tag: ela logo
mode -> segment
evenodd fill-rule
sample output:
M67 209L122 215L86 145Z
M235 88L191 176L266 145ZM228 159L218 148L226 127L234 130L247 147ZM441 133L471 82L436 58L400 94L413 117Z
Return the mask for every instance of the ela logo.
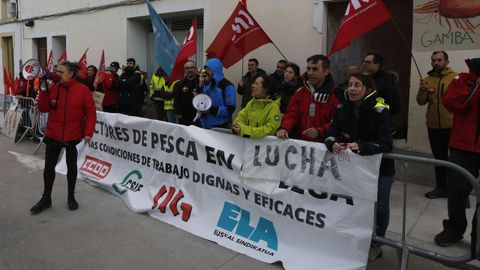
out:
M269 248L278 251L278 240L274 225L270 220L260 217L256 226L254 227L250 226L250 212L241 208L234 204L225 201L217 226L257 243L262 240L266 242L268 247Z
M120 184L115 183L111 185L115 191L121 195L122 195L129 190L136 192L140 191L143 186L139 181L143 178L142 174L137 170L134 170L127 174L123 180ZM136 176L134 177L137 178L137 181L131 179L132 176Z

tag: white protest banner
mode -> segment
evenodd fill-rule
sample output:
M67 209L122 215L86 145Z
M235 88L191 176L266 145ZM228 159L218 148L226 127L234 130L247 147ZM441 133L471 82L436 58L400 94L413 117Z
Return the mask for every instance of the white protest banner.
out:
M281 179L289 184L317 190L327 190L333 193L346 195L367 200L376 201L378 177L381 155L361 156L350 151L334 154L328 151L324 144L295 140L288 140L280 144L277 138L269 137L262 140L253 140L245 146L243 153L243 167L240 176L247 178L274 180Z
M133 212L146 213L155 218L236 251L268 263L281 261L286 269L365 269L373 225L374 202L370 200L337 194L326 187L321 192L309 189L294 188L283 182L267 194L242 184L240 173L246 148L255 145L266 145L274 143L271 139L253 140L202 129L192 126L187 127L173 124L117 114L97 112L97 121L92 141L86 145L79 145L78 165L79 175L119 196ZM356 164L348 164L353 175L360 170ZM281 149L288 147L290 142L276 140ZM305 142L304 146L317 148L318 144ZM64 160L56 169L65 172ZM370 180L359 178L358 182L368 184ZM378 175L378 168L367 175ZM297 186L309 186L298 182ZM313 181L304 176L304 181ZM278 169L285 171L278 163Z

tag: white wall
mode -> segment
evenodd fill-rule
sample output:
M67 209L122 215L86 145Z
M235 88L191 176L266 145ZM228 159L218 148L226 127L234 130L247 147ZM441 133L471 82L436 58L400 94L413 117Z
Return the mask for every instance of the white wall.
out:
M13 36L13 42L14 66L13 77L17 76L20 71L19 64L18 60L21 59L22 51L22 46L21 29L19 24L14 23L10 24L0 25L0 38L3 36ZM3 72L3 66L1 66L2 72L0 72L0 93L3 94L4 92L4 86L3 81L4 83ZM2 53L0 53L0 63L3 63Z
M252 15L286 57L290 61L297 63L303 71L306 67L306 59L313 54L326 53L322 45L322 36L313 26L313 15L314 1L310 0L283 1L267 0L261 1L248 1L248 9ZM205 11L204 49L206 49L214 38L217 33L231 14L238 1L222 1L222 4L218 4L219 1L211 0ZM245 57L243 73L247 71L247 58L257 58L260 63L260 67L268 72L273 72L276 66L276 62L283 57L272 44L267 44L258 49L253 51ZM240 62L228 69L225 73L231 81L239 81L242 75L241 62Z
M407 150L425 153L431 153L430 147L427 134L426 121L425 115L427 106L419 106L416 102L416 97L418 90L419 82L420 78L417 70L412 60L411 77L411 83L409 99L408 132L407 143L403 140L398 140L396 143L396 147ZM466 58L475 58L480 57L480 52L477 50L467 50L463 51L447 51L450 62L449 66L458 73L463 72L469 71L464 61ZM432 69L430 64L431 52L414 52L414 55L419 66L422 77L427 77L426 73Z
M24 61L31 57L33 45L30 38L47 37L49 50L52 45L51 36L66 35L67 51L70 60L78 60L88 46L88 60L90 64L98 65L101 49L105 47L106 63L116 60L123 64L127 57L134 57L143 70L147 66L147 35L145 25L149 19L148 9L145 4L130 6L118 7L99 11L35 21L34 28L24 27L23 56L20 52L19 46L15 46L16 60L19 54ZM249 0L248 5L249 11L289 60L297 63L305 71L305 59L313 54L324 53L325 35L320 34L313 26L314 10L318 7L317 2L323 5L324 1L304 0L289 1L267 0ZM156 10L164 17L186 14L194 10L203 10L204 18L204 50L208 47L237 4L237 1L210 0L163 0L151 2ZM419 80L419 76L412 61L409 107L409 129L407 142L400 140L396 142L396 146L405 149L427 153L430 152L425 124L425 107L417 106L415 99ZM21 18L48 14L85 7L122 2L110 0L69 1L59 0L21 0ZM260 62L260 67L272 73L281 56L272 44L267 44L247 55L245 59L256 57ZM463 59L471 57L480 57L479 51L449 51L451 67L458 71L467 71ZM414 52L416 58L423 76L430 70L430 53ZM232 82L237 83L242 75L241 61L224 72ZM247 70L245 60L243 74ZM15 42L21 37L17 34ZM4 32L0 27L0 33Z

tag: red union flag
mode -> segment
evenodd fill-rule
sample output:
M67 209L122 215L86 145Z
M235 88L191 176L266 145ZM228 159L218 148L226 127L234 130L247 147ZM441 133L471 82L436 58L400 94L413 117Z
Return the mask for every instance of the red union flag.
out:
M349 46L351 41L378 26L391 18L389 13L382 0L350 0L336 36L335 40L330 50L329 55L331 55L337 51Z
M95 78L93 85L96 90L98 85L102 80L103 82L103 78L105 70L105 62L104 51L102 48L102 53L99 66L98 69L98 71Z
M186 62L190 57L196 54L197 47L196 46L197 41L196 37L197 31L197 27L196 18L194 18L191 27L177 56L175 62L170 78L170 82L174 82L174 81L182 79L184 74L184 70L183 69Z
M67 57L66 50L65 50L58 59L57 62L58 65L60 63L67 60Z
M86 78L87 74L87 58L86 54L89 49L88 47L80 59L78 63L80 70L78 76L82 78Z
M225 24L221 29L211 44L206 51L210 56L218 58L221 60L225 68L228 68L243 58L249 52L267 43L273 43L271 40L251 15L246 8L241 2L238 2L237 6Z
M47 69L48 71L52 71L53 67L53 51L51 50L49 54L49 56L47 62Z
M5 67L3 67L3 71L4 87L4 95L6 96L11 94L10 89L12 88L10 80L9 75Z

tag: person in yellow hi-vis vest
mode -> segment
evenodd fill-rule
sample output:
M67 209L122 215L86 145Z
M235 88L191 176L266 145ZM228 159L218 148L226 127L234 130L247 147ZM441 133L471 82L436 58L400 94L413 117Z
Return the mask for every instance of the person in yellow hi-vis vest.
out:
M166 88L165 87L164 102L164 110L166 114L167 118L167 121L171 123L177 123L177 119L176 114L174 108L174 91L173 91L175 84L179 81L177 80L173 82L172 82L170 86Z
M165 109L164 111L165 103L165 94L169 88L167 84L168 77L162 67L159 67L153 75L150 81L149 91L149 96L155 104L156 119L160 120L165 121Z

